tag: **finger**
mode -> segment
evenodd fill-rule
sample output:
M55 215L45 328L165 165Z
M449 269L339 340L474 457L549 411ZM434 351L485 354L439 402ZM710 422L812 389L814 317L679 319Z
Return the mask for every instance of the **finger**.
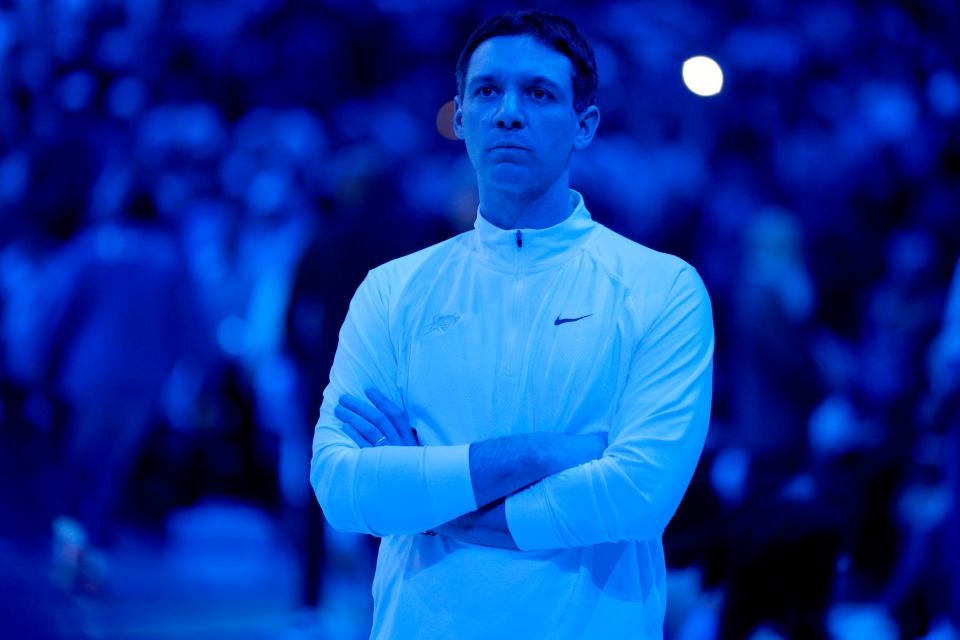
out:
M335 416L354 429L372 446L381 438L382 434L375 427L362 417L340 403L334 409Z
M367 396L381 412L385 415L400 437L405 443L412 444L418 444L417 438L405 414L402 409L392 402L383 394L376 389L370 389L365 392Z
M372 446L357 430L348 423L343 423L343 430L352 440L358 444L360 448L367 448Z
M334 410L334 414L343 424L344 432L358 443L361 447L368 446L372 446L372 442L370 438L367 434L369 430L369 426L363 427L357 416L341 405L337 405Z
M403 441L397 430L386 416L376 408L368 403L349 394L344 394L340 399L340 403L354 413L364 418L368 423L372 425L381 433L386 436L391 444L399 444Z
M366 395L377 408L392 421L405 419L402 410L381 392L375 388L370 388L365 391Z
M378 408L363 400L349 394L344 394L340 399L340 403L363 417L385 435L393 442L398 442L400 438L395 427L386 416Z

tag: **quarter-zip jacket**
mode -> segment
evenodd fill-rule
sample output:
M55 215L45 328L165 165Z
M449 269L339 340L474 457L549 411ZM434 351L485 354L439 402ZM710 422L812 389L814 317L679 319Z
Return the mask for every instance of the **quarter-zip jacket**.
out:
M661 637L665 600L665 566L661 536L688 485L704 443L710 412L714 337L709 297L696 271L680 259L636 244L592 220L579 193L571 191L572 214L560 224L544 229L502 230L478 214L473 230L371 270L351 301L314 434L311 483L328 520L336 528L382 536L374 584L374 638L540 638ZM609 446L600 459L560 472L510 496L506 501L507 525L520 550L504 550L418 533L476 509L469 470L468 443L506 435L541 431L579 434L608 430ZM360 397L373 386L404 408L425 447L357 448L332 411L344 392Z

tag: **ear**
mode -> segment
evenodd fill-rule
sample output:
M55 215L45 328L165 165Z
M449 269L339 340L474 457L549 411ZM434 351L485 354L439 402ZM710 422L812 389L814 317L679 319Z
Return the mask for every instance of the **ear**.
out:
M600 122L600 113L599 108L595 105L591 105L585 109L578 117L578 126L574 141L574 148L579 150L587 147L593 139Z
M462 120L462 103L459 96L454 96L453 130L458 139L464 140Z

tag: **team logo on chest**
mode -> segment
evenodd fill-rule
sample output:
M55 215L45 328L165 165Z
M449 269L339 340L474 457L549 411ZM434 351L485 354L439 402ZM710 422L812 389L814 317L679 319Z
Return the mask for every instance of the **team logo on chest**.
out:
M420 335L426 336L433 334L441 334L445 332L453 326L460 320L461 316L456 314L446 314L436 316L428 323L425 326Z

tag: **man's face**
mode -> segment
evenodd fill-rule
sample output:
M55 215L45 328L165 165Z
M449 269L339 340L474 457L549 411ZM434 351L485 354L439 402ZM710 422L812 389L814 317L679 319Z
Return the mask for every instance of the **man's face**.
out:
M586 145L573 104L572 65L566 56L542 44L529 35L496 36L483 42L472 54L466 73L463 97L456 100L455 131L466 143L466 148L481 185L521 192L545 190L566 170L572 150Z

